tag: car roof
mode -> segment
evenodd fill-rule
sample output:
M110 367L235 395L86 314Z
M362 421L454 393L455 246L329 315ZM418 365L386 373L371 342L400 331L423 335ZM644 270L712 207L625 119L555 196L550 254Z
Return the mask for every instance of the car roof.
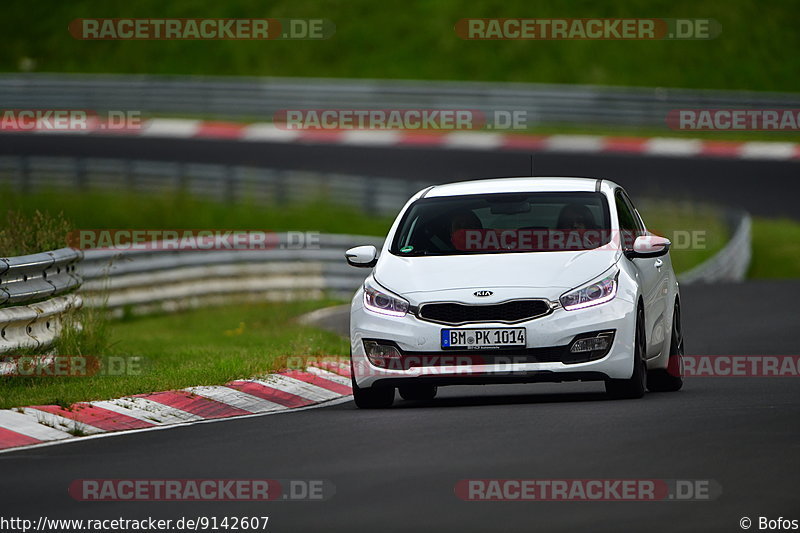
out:
M424 198L494 193L539 192L593 192L598 190L599 178L573 177L503 177L457 182L433 186L424 194ZM603 188L610 186L617 187L615 183L602 180Z

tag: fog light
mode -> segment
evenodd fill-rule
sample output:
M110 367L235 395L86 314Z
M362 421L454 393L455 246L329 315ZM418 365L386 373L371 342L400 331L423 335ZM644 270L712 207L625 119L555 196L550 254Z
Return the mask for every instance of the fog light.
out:
M570 350L571 353L601 351L605 351L609 346L609 338L605 336L597 336L599 337L594 337L579 339L572 343Z
M376 341L364 341L364 346L366 354L372 364L381 368L386 368L390 367L392 361L400 361L401 357L399 350L396 346L389 344L382 344Z
M565 364L572 364L583 363L600 359L606 356L610 351L614 341L616 330L603 330L601 331L588 332L575 337L569 347L568 353L563 354L562 362Z

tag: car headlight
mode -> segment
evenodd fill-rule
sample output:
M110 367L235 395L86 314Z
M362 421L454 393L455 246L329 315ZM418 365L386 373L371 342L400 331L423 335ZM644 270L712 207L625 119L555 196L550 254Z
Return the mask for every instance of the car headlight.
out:
M617 295L617 290L619 270L615 268L614 271L600 279L570 291L560 297L560 301L564 309L569 311L581 309L601 304L611 300Z
M369 310L376 313L399 317L405 316L409 308L409 302L402 298L389 292L369 279L364 282L364 306Z

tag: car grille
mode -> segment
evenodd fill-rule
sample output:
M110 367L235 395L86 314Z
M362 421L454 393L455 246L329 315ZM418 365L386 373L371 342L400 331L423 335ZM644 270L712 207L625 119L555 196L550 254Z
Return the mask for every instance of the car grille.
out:
M476 305L453 303L435 303L423 304L420 308L418 315L420 319L433 322L450 325L459 325L473 323L493 322L512 323L520 322L542 316L550 312L550 306L547 301L538 299L526 299L522 300L514 300L496 304Z

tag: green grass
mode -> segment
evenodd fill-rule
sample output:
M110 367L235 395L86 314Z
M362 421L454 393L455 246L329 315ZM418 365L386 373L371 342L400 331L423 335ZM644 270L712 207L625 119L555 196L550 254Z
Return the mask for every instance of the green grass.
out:
M95 307L83 307L67 315L62 322L62 329L52 346L47 347L44 349L62 355L77 356L91 356L109 353L114 343L109 333L110 325L109 316L105 305L106 301L105 294L102 298L102 305ZM35 352L42 352L40 348Z
M333 355L340 356L348 354L348 341L332 333L297 324L292 319L298 315L336 302L330 301L271 303L230 306L196 310L170 315L159 315L114 322L107 325L108 344L100 354L82 354L117 358L117 366L132 369L131 375L97 375L89 377L0 377L0 408L30 405L53 404L64 406L80 401L107 399L133 394L175 389L198 385L223 384L234 379L247 378L283 368L288 357Z
M33 206L30 210L9 209L5 212L4 223L0 228L0 255L4 257L17 256L37 253L46 250L53 250L64 246L64 237L71 229L70 223L65 218L62 211L52 213L48 210L42 212Z
M674 270L679 273L698 265L712 256L726 244L729 234L721 214L715 208L684 202L673 203L665 201L650 202L642 201L638 207L649 230L656 234L669 238L673 244L670 254Z
M753 239L753 257L748 275L751 278L800 278L800 222L788 219L778 219L754 218L752 227Z
M15 208L24 213L38 209L47 212L59 209L75 229L226 229L318 231L324 233L342 233L385 236L394 217L375 217L364 214L355 209L339 206L320 200L295 205L267 206L252 203L228 204L177 193L146 194L90 191L86 192L48 191L23 195L8 191L0 197L0 210ZM656 233L672 239L676 245L672 254L674 265L677 271L686 270L708 258L723 246L728 236L720 215L712 208L683 203L659 202L643 203L641 211L649 228ZM705 240L699 246L683 247L679 244L687 232L702 232Z
M94 229L212 229L282 231L290 230L373 235L385 235L394 217L369 216L354 208L333 205L322 200L311 200L306 204L284 205L271 205L257 204L246 200L240 203L230 204L179 193L146 194L130 192L46 190L24 195L7 189L0 191L0 213L13 210L28 214L39 210L46 213L62 212L75 230ZM66 234L63 234L60 246L66 246Z
M368 0L275 0L267 3L255 0L177 2L110 0L100 4L87 0L64 2L13 2L3 6L3 45L0 49L0 70L14 72L33 61L38 72L89 72L267 76L297 76L511 81L669 87L797 91L800 68L800 32L795 31L799 7L791 0L745 0L724 3L717 0L610 0L603 2L584 0L477 0L467 3L454 0L388 0L378 3ZM313 17L331 19L338 28L334 37L323 41L75 41L66 30L70 20L87 17ZM684 41L464 41L455 36L454 25L459 19L473 17L621 17L714 18L722 25L722 34L714 40Z
M128 316L117 322L106 322L93 310L84 311L77 319L85 325L82 333L70 330L55 345L58 354L124 358L137 358L139 371L117 376L99 375L87 377L0 378L0 408L42 404L69 405L74 402L209 384L221 384L237 378L245 378L282 368L289 356L346 355L348 342L332 333L297 324L292 319L302 313L336 303L331 301L236 305L143 317ZM313 229L321 231L347 231L337 216L355 216L360 233L378 235L384 234L390 220L353 214L350 210L326 204L306 206L284 206L280 209L225 205L177 196L102 196L106 203L94 204L99 198L71 193L49 194L14 199L17 206L61 206L67 218L76 217L75 227L155 227L176 226L197 227L222 223L227 227L251 227L260 215L270 221L269 227L280 229ZM677 271L685 270L709 257L724 245L729 235L716 209L684 203L659 203L640 202L640 208L651 231L671 238L676 245L671 255ZM753 225L754 251L751 277L800 277L800 224L793 221L756 218ZM684 248L681 239L693 232L703 232L704 245ZM101 205L96 213L88 208L94 205Z

